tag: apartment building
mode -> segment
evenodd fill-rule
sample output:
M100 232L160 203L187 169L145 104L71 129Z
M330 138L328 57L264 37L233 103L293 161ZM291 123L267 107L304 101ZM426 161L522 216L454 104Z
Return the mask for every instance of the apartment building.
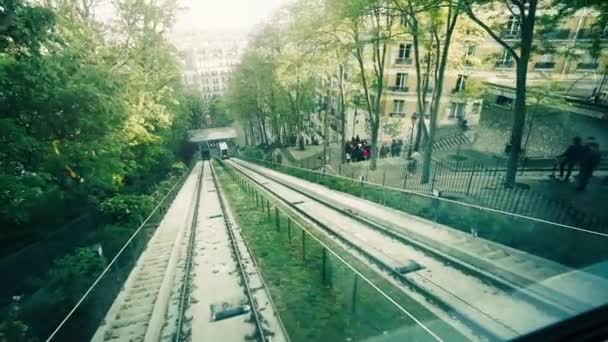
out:
M208 100L215 96L221 96L224 92L229 75L233 68L237 64L246 45L246 34L238 31L192 31L173 35L172 40L178 51L182 65L182 74L185 84L199 91L203 98Z
M587 98L591 101L608 101L606 94L608 87L606 76L606 69L608 58L608 27L598 29L592 26L597 14L589 11L580 12L561 23L558 29L544 34L540 39L550 42L554 49L554 53L535 54L529 64L528 84L532 86L551 81L564 83L569 89L570 94ZM514 97L514 91L504 91L505 86L515 89L515 64L510 54L488 35L479 40L461 39L453 42L448 69L445 76L440 104L438 121L440 127L455 125L459 119L465 119L471 124L477 123L481 112L484 90L501 91L492 99L498 101L511 102ZM408 139L412 133L413 115L416 111L417 96L413 46L411 40L406 38L390 47L387 69L385 76L387 87L383 95L382 120L380 127L380 141L386 141L393 139ZM515 44L519 36L519 24L516 18L505 13L505 24L500 36L508 42ZM596 45L599 40L599 50L594 55L589 51L592 44ZM474 84L479 89L475 93L464 91ZM488 83L499 83L502 87L487 87ZM415 114L416 121L422 117L419 112ZM429 84L429 89L433 88L434 84ZM424 117L428 120L428 111Z

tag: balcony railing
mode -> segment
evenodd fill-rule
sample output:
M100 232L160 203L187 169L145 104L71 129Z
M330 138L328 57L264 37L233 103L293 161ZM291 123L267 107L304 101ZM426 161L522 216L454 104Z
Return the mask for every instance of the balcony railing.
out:
M579 70L594 70L598 68L599 64L600 63L578 63L577 68Z
M391 112L390 114L389 112L389 117L405 118L403 117L405 117L405 113L401 112Z
M542 34L543 38L553 40L564 40L569 38L571 33L571 29L556 29Z
M496 65L495 63L496 68L512 68L514 65L514 61L510 60L511 61L496 61Z
M587 40L591 40L599 38L601 40L607 40L608 38L608 33L602 31L597 29L591 28L585 28L579 30L577 36L578 39Z
M400 57L395 59L395 64L399 64L406 65L412 64L412 60L413 59L404 57L402 58Z
M388 88L390 91L399 92L408 92L409 90L409 88L405 86L392 86Z
M518 31L504 31L499 35L504 39L518 39L520 35L520 32Z
M555 66L555 62L539 62L535 63L535 69L553 69Z

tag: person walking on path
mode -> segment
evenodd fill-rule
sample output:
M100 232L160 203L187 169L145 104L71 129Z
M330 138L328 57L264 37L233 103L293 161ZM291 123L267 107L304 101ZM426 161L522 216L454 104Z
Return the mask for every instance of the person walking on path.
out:
M560 160L559 167L560 172L558 177L563 181L568 181L572 171L575 165L580 162L582 157L585 152L585 147L582 143L582 139L577 136L573 138L572 144L567 148L565 152L558 156ZM564 170L566 170L566 174L564 179Z
M383 143L380 150L380 158L383 159L387 157L388 151L389 149L387 144L385 143Z
M363 160L367 160L369 157L369 151L370 153L369 147L364 140L363 146L362 157L363 155Z
M599 164L601 159L601 155L599 151L599 145L594 142L590 142L586 147L586 149L580 161L580 169L578 177L578 185L576 189L578 191L584 191L593 173Z

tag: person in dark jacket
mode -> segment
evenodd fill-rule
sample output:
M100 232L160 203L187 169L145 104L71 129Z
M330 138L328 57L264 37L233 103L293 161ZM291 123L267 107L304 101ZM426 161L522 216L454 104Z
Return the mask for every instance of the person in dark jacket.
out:
M580 169L578 177L579 182L576 190L580 191L584 191L594 171L599 164L601 159L601 155L599 151L599 145L594 142L587 144L585 151L582 156L580 162Z
M559 163L560 171L559 178L567 182L571 174L572 170L577 163L579 163L582 157L585 152L586 147L582 143L582 139L578 136L573 138L573 142L566 150L566 151L559 156L560 160L560 165ZM566 169L566 174L564 179L564 172Z

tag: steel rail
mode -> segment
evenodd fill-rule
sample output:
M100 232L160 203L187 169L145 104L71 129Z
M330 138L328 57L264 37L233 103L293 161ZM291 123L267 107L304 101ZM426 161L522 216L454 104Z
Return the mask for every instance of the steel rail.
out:
M249 283L247 273L243 265L241 253L239 248L233 231L233 227L228 217L227 212L228 212L222 195L220 189L221 189L211 161L209 164L211 169L212 179L215 186L223 217L232 247L234 251L240 275L243 281L245 290L253 316L257 331L259 340L262 342L266 342L267 340L262 322Z
M202 161L201 171L199 175L195 189L196 193L195 205L192 217L190 232L186 255L186 268L184 272L184 278L181 289L178 307L178 319L176 327L176 333L174 337L174 342L180 342L182 339L182 330L186 308L189 302L188 299L190 288L190 280L195 246L196 230L198 219L198 214L202 190L202 181L204 174L204 165L205 161Z

